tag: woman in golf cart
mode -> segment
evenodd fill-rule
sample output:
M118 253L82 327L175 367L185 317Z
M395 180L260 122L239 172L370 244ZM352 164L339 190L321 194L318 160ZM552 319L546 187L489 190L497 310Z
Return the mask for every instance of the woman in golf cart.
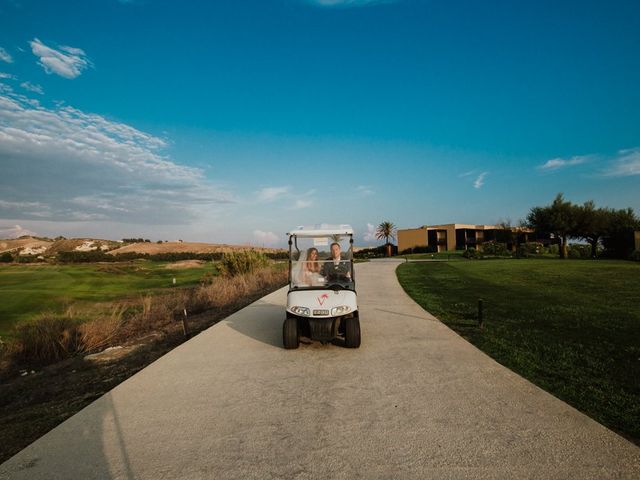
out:
M321 284L321 275L322 265L319 259L319 254L317 248L313 247L301 252L293 273L293 283L299 287L306 287L317 286Z
M321 273L321 265L318 259L318 250L314 247L312 247L307 250L306 260L302 264L302 273L303 277L302 282L303 284L311 286L317 284L317 278Z

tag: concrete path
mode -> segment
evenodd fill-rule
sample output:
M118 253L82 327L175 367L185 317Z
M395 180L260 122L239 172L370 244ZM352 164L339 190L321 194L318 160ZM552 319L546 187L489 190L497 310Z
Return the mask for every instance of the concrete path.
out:
M491 360L420 308L401 289L394 274L396 263L374 262L357 265L363 341L361 349L350 350L331 345L302 345L299 350L285 351L280 345L286 290L273 293L185 343L110 392L0 466L0 479L258 479L283 478L406 479L619 478L640 479L640 449Z

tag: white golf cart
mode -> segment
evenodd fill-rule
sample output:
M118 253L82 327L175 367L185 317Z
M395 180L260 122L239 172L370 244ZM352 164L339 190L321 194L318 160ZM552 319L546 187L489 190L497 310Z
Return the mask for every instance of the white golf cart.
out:
M299 227L289 233L289 289L287 297L286 318L283 327L283 339L286 350L298 348L301 336L324 343L342 339L347 348L359 348L361 339L353 263L353 229L347 225L334 226L322 225L318 227Z

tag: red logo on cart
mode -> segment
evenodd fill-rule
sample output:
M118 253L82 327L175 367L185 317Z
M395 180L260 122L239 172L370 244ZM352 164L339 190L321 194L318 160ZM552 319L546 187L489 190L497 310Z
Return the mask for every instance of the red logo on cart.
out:
M318 302L321 306L323 305L325 300L329 298L329 296L328 294L324 294L318 297L317 298Z

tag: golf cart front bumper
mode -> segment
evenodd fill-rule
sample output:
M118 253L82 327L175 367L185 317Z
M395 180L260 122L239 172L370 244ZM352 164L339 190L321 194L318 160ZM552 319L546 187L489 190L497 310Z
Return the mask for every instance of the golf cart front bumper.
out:
M330 341L338 336L338 331L340 320L357 315L357 302L356 293L351 290L334 290L321 289L317 290L308 290L290 291L287 300L287 315L297 318L303 334L312 340L323 341Z

